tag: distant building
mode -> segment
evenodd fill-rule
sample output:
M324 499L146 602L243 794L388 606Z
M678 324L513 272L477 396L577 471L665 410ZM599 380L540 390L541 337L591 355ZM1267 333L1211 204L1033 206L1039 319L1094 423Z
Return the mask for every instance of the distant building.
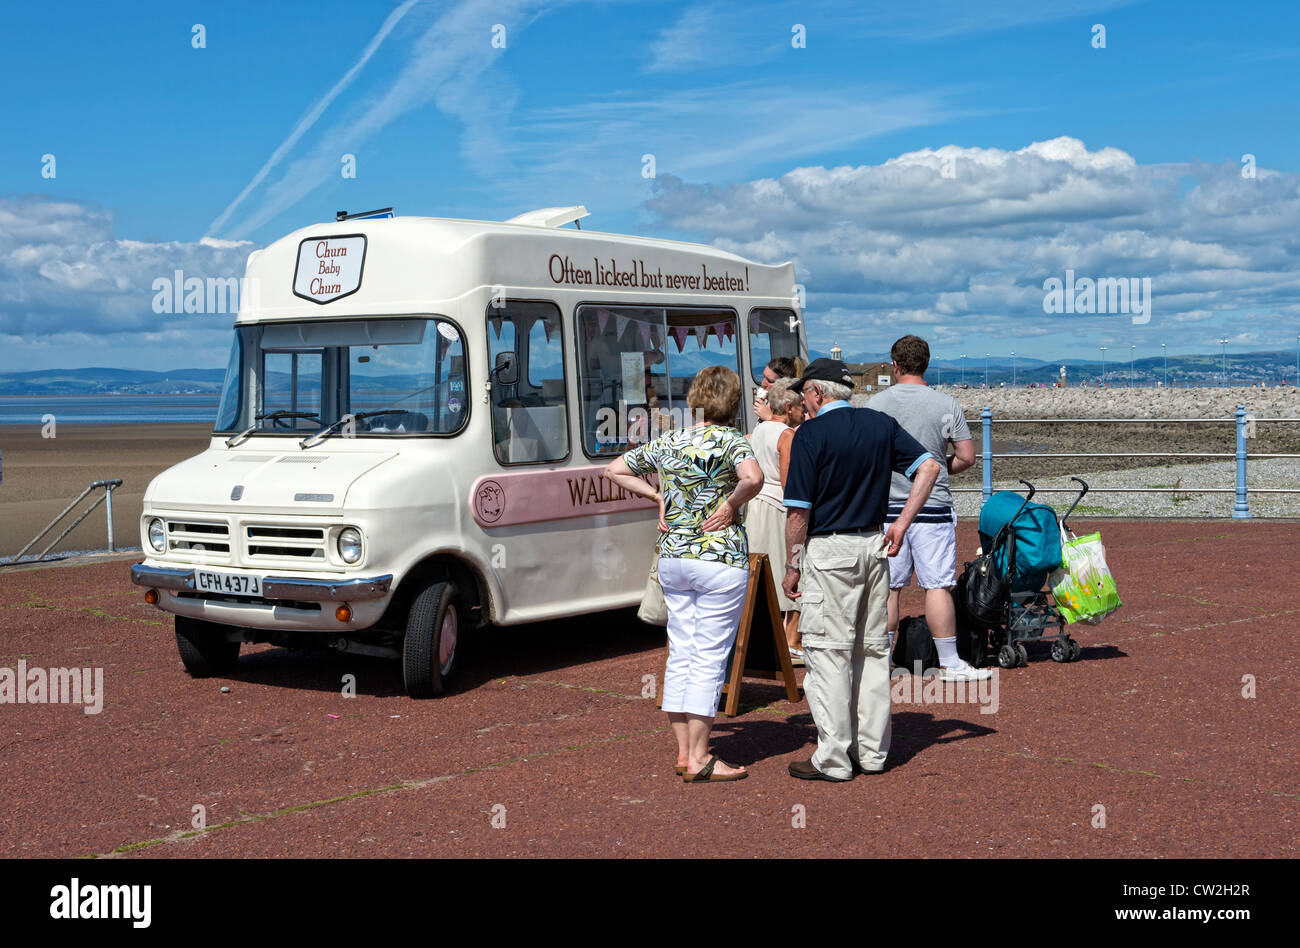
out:
M846 363L846 369L854 381L855 392L875 392L895 383L891 362L871 362L869 363Z
M837 342L834 342L831 350L830 351L830 356L832 360L843 361L843 350L839 347Z

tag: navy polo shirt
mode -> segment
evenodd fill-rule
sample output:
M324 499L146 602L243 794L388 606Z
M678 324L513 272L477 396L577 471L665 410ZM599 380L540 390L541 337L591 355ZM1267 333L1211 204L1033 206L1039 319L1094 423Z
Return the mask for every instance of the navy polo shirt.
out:
M860 531L885 522L893 470L912 478L919 465L933 456L889 415L869 408L853 408L847 401L839 400L826 403L815 417L808 419L796 430L791 447L789 468L784 489L784 506L809 509L809 536Z

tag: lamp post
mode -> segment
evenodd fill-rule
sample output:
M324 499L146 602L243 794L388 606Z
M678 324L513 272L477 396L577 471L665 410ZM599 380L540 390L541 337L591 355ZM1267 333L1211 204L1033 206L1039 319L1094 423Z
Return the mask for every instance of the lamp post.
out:
M1016 367L1015 354L1012 350L1011 355L1013 366L1013 388L1016 387L1016 381L1017 377L1016 372Z
M1166 344L1161 342L1162 353L1162 357L1164 361L1163 374L1163 387L1168 388L1167 369L1167 357ZM1300 360L1300 356L1298 356L1298 360Z
M1105 352L1108 348L1104 346L1099 347L1101 354L1101 387L1105 388Z
M984 382L985 388L989 388L989 380L988 375L989 369L989 365L988 361L990 356L990 352L986 352L986 359L984 373Z
M961 383L964 387L965 383L965 361L967 357L966 353L960 356L961 362Z
M1222 347L1223 361L1222 366L1222 380L1221 387L1226 388L1226 346L1228 342L1228 338L1221 338L1219 341Z
M1129 388L1133 387L1134 375L1134 370L1135 352L1136 346L1131 344L1130 376L1129 381Z

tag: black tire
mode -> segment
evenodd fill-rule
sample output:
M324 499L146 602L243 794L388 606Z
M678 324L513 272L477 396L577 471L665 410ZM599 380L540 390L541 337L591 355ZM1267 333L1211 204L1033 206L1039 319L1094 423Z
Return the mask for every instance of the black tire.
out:
M1002 646L998 652L997 659L998 663L1002 668L1009 669L1015 667L1019 664L1019 655L1014 645L1007 644Z
M241 642L227 640L231 631L230 627L189 617L177 615L175 619L176 640L181 659L188 673L195 678L204 678L232 671L236 667Z
M1076 640L1070 639L1069 641L1071 650L1070 661L1077 661L1081 658L1082 649L1081 645Z
M1051 656L1052 660L1059 663L1071 662L1072 650L1067 640L1054 640L1051 645Z
M445 581L430 581L416 595L409 608L402 652L404 684L409 697L419 699L433 697L445 692L454 673L461 646L465 614L455 584ZM451 651L444 655L444 645L449 645ZM450 643L443 641L450 635Z
M1024 667L1028 665L1028 655L1026 646L1021 642L1017 642L1013 646L1018 655L1018 662L1019 666Z

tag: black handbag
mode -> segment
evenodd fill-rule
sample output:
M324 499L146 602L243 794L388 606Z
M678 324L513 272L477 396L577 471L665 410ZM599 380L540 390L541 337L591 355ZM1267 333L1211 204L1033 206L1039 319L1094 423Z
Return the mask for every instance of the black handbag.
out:
M988 627L997 627L1002 625L1005 619L1005 610L1010 598L1011 588L1009 581L999 573L996 562L996 555L1007 533L1005 526L997 535L987 551L965 566L965 570L958 582L958 599L962 609L969 618ZM1013 554L1008 549L1008 558Z

